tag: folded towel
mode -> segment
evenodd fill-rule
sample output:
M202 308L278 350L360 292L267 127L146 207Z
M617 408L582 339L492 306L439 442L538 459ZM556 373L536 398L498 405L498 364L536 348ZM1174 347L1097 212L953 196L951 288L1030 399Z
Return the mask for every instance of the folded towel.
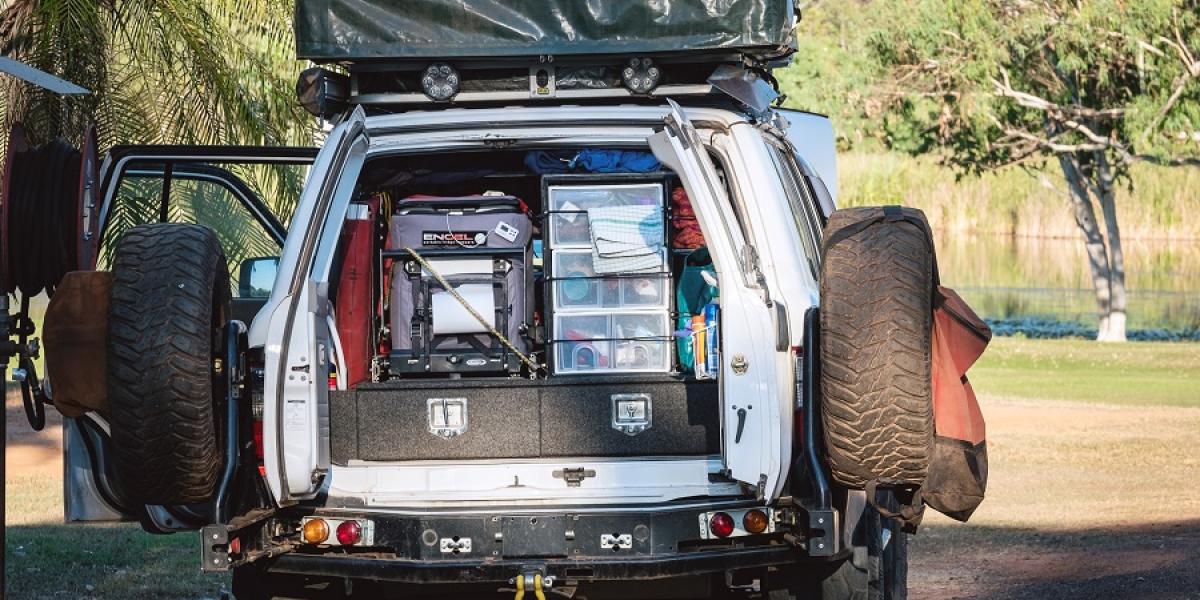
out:
M665 244L663 214L661 206L639 205L590 208L587 210L592 242L594 268L597 274L666 270L662 251Z

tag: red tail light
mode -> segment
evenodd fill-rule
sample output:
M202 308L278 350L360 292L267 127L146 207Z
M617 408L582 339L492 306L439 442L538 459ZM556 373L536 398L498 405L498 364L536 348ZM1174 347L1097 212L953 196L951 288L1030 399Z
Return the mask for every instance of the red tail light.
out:
M733 519L729 514L722 512L717 512L711 518L709 524L710 531L714 535L722 538L730 536L734 531L735 527L735 523Z
M339 543L343 545L352 545L360 541L362 534L362 529L360 525L357 521L344 521L336 528L336 536Z

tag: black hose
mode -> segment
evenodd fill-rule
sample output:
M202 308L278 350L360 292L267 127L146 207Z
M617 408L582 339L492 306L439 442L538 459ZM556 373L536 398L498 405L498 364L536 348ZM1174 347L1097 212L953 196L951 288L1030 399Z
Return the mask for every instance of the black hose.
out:
M12 166L9 185L7 239L0 242L7 244L8 265L3 278L3 292L11 294L19 290L24 297L32 297L44 291L50 296L66 273L77 268L77 247L76 236L78 224L79 180L81 165L81 153L60 138L46 144L11 156Z

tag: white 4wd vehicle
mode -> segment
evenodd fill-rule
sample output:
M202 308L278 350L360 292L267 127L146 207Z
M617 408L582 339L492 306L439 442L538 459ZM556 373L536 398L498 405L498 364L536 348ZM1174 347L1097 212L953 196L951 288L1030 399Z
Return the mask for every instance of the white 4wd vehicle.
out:
M833 133L824 116L773 109L763 71L701 53L695 60L618 56L613 64L685 73L706 67L699 81L571 88L564 83L570 60L524 59L529 89L499 92L470 82L487 71L453 59L425 68L397 67L396 81L430 79L422 92L363 91L380 80L378 65L351 71L356 93L338 99L339 75L319 74L318 112L343 104L319 153L303 149L123 147L111 152L100 173L98 212L85 214L85 239L100 240L101 266L112 272L107 339L107 405L66 420L67 520L138 519L149 532L201 530L202 567L233 572L237 598L473 591L543 594L689 597L735 593L822 598L905 597L906 534L869 504L853 467L900 478L927 459L932 422L926 406L898 419L891 398L926 392L903 384L894 364L928 374L928 351L856 343L873 335L887 345L896 330L928 330L928 304L912 309L913 321L882 329L845 308L820 327L817 307L824 286L839 286L843 307L874 306L860 315L886 316L893 280L929 277L929 253L906 256L910 271L882 252L856 272L843 263L822 282L821 234L836 199ZM599 173L553 160L587 152L634 157L654 166L634 168L620 161ZM288 188L287 173L311 163L294 215L276 215L269 209ZM703 241L685 246L674 233L689 204ZM709 310L679 302L685 281L713 299ZM662 269L599 267L632 257L661 261ZM632 211L634 237L606 212L610 204ZM463 231L460 219L492 215L493 201L503 219ZM712 266L687 274L695 247L703 244ZM421 223L423 243L415 248L403 239L406 223ZM617 200L638 186L653 191L651 202ZM585 274L563 266L570 257L592 266ZM822 347L837 360L820 373ZM622 248L608 256L600 249L615 239ZM840 402L823 407L822 386ZM563 241L582 231L580 247Z

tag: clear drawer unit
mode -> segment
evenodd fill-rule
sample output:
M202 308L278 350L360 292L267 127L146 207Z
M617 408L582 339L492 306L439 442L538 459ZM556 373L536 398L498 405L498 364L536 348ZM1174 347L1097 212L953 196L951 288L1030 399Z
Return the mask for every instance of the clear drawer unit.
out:
M549 364L554 375L575 375L603 373L664 373L672 371L674 348L670 317L673 306L673 290L669 257L666 179L662 174L617 175L612 174L545 176L543 182L546 265L546 305L550 318L548 333Z

